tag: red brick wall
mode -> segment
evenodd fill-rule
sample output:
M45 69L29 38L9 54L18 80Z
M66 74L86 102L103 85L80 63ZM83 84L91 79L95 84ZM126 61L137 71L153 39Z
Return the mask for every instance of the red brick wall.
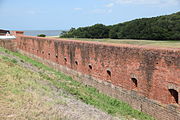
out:
M16 44L16 40L14 39L15 40L11 40L5 39L7 40L3 39L0 39L0 46L10 50L12 51L16 51L17 50L16 46L17 48Z
M81 72L85 74L91 75L102 80L110 82L115 85L120 86L128 90L138 91L138 93L151 99L157 100L163 104L167 104L171 103L170 99L170 95L168 90L168 86L172 84L177 87L179 93L180 81L180 50L162 49L157 49L143 48L132 46L105 44L96 43L90 42L86 42L63 40L56 40L44 38L30 37L21 36L18 44L18 48L36 55L45 59L47 59L75 70ZM131 78L137 78L137 87L135 87L133 82L132 82ZM111 77L107 72L108 69L111 73ZM92 69L88 68L91 64ZM76 66L76 60L79 63ZM67 62L63 59L66 58Z
M52 61L60 65L65 66L69 68L79 72L113 84L114 85L122 88L128 91L135 91L138 96L142 96L155 102L162 106L166 107L171 103L180 113L180 49L172 49L143 47L139 47L131 45L125 45L111 44L92 42L85 42L79 41L58 39L44 38L34 37L19 35L17 41L18 48L26 52L33 54L42 58L48 60ZM168 89L175 89L178 93L178 101L176 101Z

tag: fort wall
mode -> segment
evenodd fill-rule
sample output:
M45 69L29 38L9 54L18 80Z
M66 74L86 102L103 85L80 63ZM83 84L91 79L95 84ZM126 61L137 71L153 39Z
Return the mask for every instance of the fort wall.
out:
M17 47L16 43L17 43L15 39L10 39L12 40L8 39L4 40L6 39L0 39L0 46L15 52L16 50L17 52Z
M16 41L17 47L20 52L25 54L40 61L65 73L70 75L77 80L93 86L105 93L126 102L136 109L149 114L160 120L180 120L180 53L180 49L160 48L142 47L131 45L112 44L93 42L70 40L59 39L45 38L34 37L30 36L18 35Z

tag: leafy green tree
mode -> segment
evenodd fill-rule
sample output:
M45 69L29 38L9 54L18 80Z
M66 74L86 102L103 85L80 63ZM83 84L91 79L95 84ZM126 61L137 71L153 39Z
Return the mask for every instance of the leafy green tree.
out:
M102 24L96 24L92 26L85 27L81 27L76 29L75 28L71 28L70 31L66 32L61 35L61 37L72 38L103 38L122 39L145 39L150 40L148 39L155 40L180 40L180 12L179 12L172 14L163 16L148 18L137 19L123 23L118 24L109 26L106 26Z

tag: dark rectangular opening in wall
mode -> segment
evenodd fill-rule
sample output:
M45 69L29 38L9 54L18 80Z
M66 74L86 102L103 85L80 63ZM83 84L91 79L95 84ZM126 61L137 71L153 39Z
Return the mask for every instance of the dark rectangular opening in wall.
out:
M57 54L55 55L56 59L58 59L58 55Z
M89 64L89 69L92 70L92 65Z
M67 62L67 58L65 56L64 58L65 64Z
M176 104L180 103L178 101L178 96L179 98L178 93L177 91L173 89L169 89L169 91L172 97L172 103L178 103Z
M78 61L75 61L75 64L78 65Z
M111 71L109 70L107 70L107 74L111 77Z
M131 78L132 81L135 87L139 86L138 85L137 79L135 78Z

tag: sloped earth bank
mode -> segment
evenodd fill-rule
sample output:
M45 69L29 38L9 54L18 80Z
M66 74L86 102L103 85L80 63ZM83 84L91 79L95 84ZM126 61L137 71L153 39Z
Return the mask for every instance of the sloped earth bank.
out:
M43 79L39 73L40 71L45 73L47 71L43 71L31 65L19 60L16 58L6 54L1 53L0 58L0 120L14 120L12 119L21 120L27 119L30 120L58 120L118 120L118 118L113 117L99 110L76 99L71 95L60 89L55 88L51 83Z
M73 82L75 83L70 83L70 81L65 81L64 77L68 77L65 79L71 79L67 76L63 76L60 80L54 72L49 71L37 66L23 60L19 57L13 55L6 52L0 52L0 120L27 120L25 119L32 120L137 120L131 116L127 115L114 114L114 116L111 115L83 102L84 98L80 100L74 95L78 93L78 91L75 91L73 84L76 84L78 90L84 91L80 83ZM148 116L143 113L138 112L132 109L133 114L141 115L140 119L153 120L153 118ZM67 93L65 89L61 89L54 84L58 84L58 82L64 83L64 85L68 84L69 90ZM116 100L112 105L117 106L120 104ZM86 91L80 94L90 94ZM90 92L95 89L90 89L89 88ZM112 109L109 113L113 113ZM66 88L63 85L62 88ZM101 102L99 100L99 105ZM74 89L70 89L72 87Z

